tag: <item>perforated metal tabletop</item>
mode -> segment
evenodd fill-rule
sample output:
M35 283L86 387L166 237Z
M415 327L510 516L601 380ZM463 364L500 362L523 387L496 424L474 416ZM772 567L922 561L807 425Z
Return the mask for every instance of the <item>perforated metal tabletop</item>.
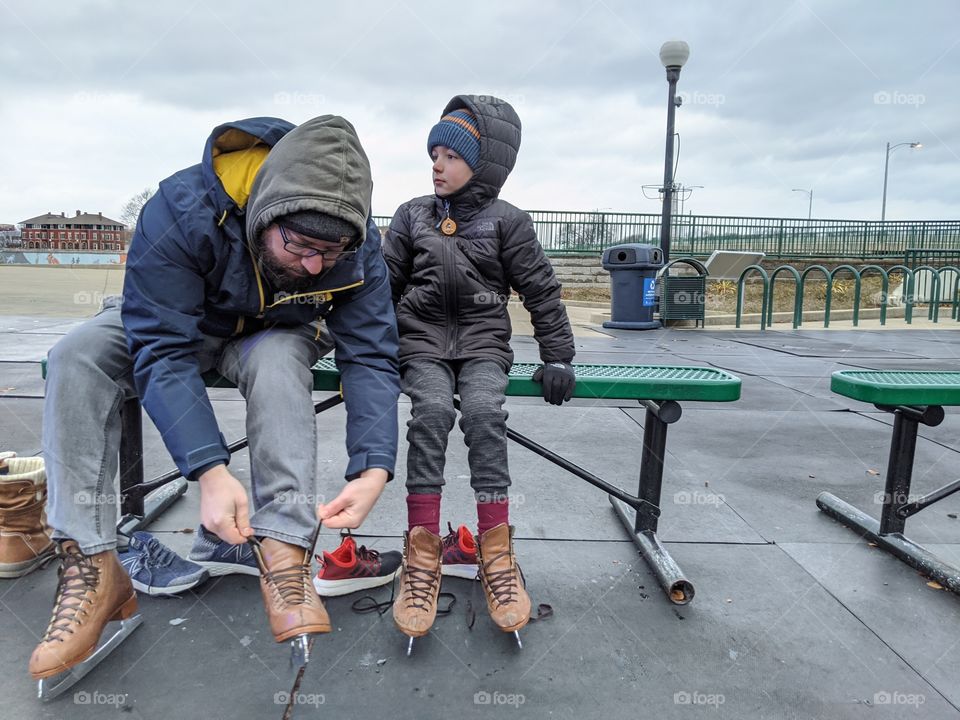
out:
M738 377L714 368L652 365L621 365L575 364L577 378L574 397L582 398L677 400L727 402L739 399L741 382ZM510 370L507 394L513 396L539 396L543 393L540 384L533 382L531 377L540 364L517 363ZM316 390L337 390L339 386L339 373L333 360L327 357L313 367Z
M831 379L831 391L864 402L886 405L960 405L960 371L843 370L834 372Z

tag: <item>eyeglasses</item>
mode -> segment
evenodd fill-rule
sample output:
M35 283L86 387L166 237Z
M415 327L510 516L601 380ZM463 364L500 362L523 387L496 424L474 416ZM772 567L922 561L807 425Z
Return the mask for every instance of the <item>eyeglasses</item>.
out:
M300 243L289 239L283 226L278 225L285 251L300 257L308 258L320 255L324 261L331 264L347 257L353 256L357 251L355 250L323 250L311 245Z

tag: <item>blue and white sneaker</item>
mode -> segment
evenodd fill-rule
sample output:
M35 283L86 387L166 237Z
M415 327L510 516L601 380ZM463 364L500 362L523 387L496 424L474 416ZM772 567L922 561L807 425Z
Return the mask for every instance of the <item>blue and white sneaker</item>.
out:
M251 545L247 543L234 545L221 540L217 535L207 530L204 526L200 525L197 530L194 542L188 557L193 562L206 569L210 576L216 577L231 574L241 574L255 576L259 576L260 572Z
M120 562L130 577L134 588L138 591L152 596L177 594L197 586L209 578L207 571L198 565L182 558L172 550L161 543L149 533L144 531L136 531L129 538L129 543L126 549L118 550Z

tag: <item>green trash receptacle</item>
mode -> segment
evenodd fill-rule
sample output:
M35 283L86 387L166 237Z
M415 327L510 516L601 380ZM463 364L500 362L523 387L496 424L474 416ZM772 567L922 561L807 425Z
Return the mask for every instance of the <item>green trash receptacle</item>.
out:
M705 305L707 270L703 264L692 258L677 258L666 265L659 271L659 279L661 287L660 308L660 321L675 320L695 320L694 326L705 324ZM669 275L670 268L678 263L688 265L696 271L697 275Z

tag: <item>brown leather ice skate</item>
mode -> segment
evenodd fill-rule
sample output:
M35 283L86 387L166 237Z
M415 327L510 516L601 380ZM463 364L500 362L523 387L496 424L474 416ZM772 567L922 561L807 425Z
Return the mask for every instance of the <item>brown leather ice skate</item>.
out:
M61 559L58 587L51 620L42 639L30 658L29 670L34 679L44 679L67 671L92 656L107 622L129 619L136 614L137 602L135 591L114 550L110 550L92 555L84 555L73 540L65 540L59 545L58 554Z
M47 492L43 458L17 458L11 453L0 453L0 578L13 578L22 576L42 566L53 558L56 548L48 533L44 510Z
M405 535L402 567L400 577L400 591L393 604L393 612L395 623L400 631L412 638L422 637L430 631L437 614L437 605L441 581L442 539L424 527L418 526Z
M259 553L263 560L260 583L265 606L271 629L276 642L280 643L300 635L316 633L327 633L331 631L330 619L313 585L311 565L311 550L269 538L259 540Z
M480 578L492 620L503 632L514 632L524 627L529 621L531 602L526 590L522 575L517 564L512 541L513 528L502 522L476 539L478 563L480 570Z

